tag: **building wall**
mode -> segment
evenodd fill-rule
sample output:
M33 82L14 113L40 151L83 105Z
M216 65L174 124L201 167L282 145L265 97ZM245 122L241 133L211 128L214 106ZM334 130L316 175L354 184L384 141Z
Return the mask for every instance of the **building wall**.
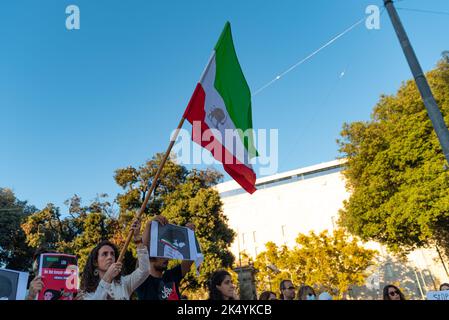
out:
M254 258L259 253L263 251L267 242L271 241L279 245L285 244L290 247L294 247L296 238L299 233L320 232L327 229L331 232L335 228L338 217L338 211L350 194L346 191L345 182L340 169L336 169L335 165L341 165L340 160L297 170L257 180L258 190L252 195L241 192L236 183L232 181L216 186L221 195L224 206L224 213L228 217L230 225L238 234L231 248L239 264L240 253L244 252ZM442 282L447 282L448 278L437 253L434 248L412 252L408 257L408 262L399 261L387 252L385 248L371 241L364 246L378 250L380 254L377 267L369 270L371 285L353 289L349 298L379 299L381 290L386 283L398 283L410 299L421 299L427 291L432 290Z

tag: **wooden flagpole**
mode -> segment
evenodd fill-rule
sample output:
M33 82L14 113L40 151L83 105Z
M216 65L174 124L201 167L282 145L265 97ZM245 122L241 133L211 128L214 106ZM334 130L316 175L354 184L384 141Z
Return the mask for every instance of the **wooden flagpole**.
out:
M175 133L171 140L171 141L161 162L151 185L145 197L140 209L137 213L136 218L135 216L135 221L140 220L149 200L150 197L154 190L156 186L157 181L168 158L176 140L180 130L185 120L184 115L179 123ZM131 229L129 233L124 246L121 251L117 262L122 262L123 259L128 247L133 235L133 230Z
M145 209L151 195L155 188L158 179L161 173L166 161L167 160L181 128L183 124L186 119L186 114L189 112L186 110L183 116L169 145L160 165L156 174L154 178L151 186L146 195L141 207L136 216L135 220L140 220L143 213ZM122 262L127 249L132 238L133 232L134 231L130 230L124 246L121 251L117 262ZM202 83L207 72L211 65L212 60L215 58L215 49L211 55L207 64L202 73L200 78L199 83ZM190 106L191 100L188 105L188 107Z

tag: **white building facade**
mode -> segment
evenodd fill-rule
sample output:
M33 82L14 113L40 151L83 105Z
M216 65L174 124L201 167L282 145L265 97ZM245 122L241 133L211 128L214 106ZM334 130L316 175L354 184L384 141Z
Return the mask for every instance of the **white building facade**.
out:
M343 164L342 160L337 160L258 179L256 183L257 190L253 195L249 195L233 181L226 182L216 186L224 205L224 214L228 217L230 226L236 231L237 236L231 248L239 264L240 253L244 252L253 258L259 253L265 250L265 243L271 241L279 245L295 246L295 240L299 233L307 234L311 231L318 233L326 229L330 232L337 227L338 211L342 208L344 200L348 199L350 195L346 189L344 178L342 174ZM379 255L378 266L369 270L370 276L365 287L359 288L353 288L348 298L380 299L383 286L388 283L399 284L408 298L413 299L424 299L427 291L437 290L440 283L449 281L445 263L440 257L435 248L416 250L409 255L407 262L398 261L395 257L389 254L384 247L372 242L364 245L378 251Z

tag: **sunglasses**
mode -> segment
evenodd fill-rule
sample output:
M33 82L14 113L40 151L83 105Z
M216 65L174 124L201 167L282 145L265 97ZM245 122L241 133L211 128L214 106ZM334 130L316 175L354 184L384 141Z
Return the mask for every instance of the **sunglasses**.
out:
M295 287L291 286L291 287L284 288L284 290L295 290Z
M399 295L399 292L397 291L390 291L389 294L391 296Z

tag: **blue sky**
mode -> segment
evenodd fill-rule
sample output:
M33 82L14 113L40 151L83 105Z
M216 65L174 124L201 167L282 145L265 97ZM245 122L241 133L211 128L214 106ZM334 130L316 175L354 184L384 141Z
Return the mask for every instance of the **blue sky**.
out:
M92 200L97 193L108 193L112 198L120 191L113 179L113 170L130 165L138 166L154 154L165 150L170 132L177 124L226 21L231 21L237 54L250 87L253 92L361 18L369 4L381 5L381 0L295 0L271 1L236 0L220 1L192 0L160 1L138 0L125 1L113 0L17 0L0 3L0 98L1 126L0 186L12 188L18 197L42 208L48 201L63 207L63 201L76 193L86 201ZM254 128L279 129L279 172L335 159L338 154L336 140L344 122L369 119L372 108L382 93L392 94L411 75L387 15L383 13L380 30L369 30L361 25L252 99ZM399 11L424 70L433 68L443 50L449 50L449 16ZM449 2L445 0L403 0L396 6L449 12ZM65 28L65 8L71 4L79 5L81 13L81 30L69 31Z

